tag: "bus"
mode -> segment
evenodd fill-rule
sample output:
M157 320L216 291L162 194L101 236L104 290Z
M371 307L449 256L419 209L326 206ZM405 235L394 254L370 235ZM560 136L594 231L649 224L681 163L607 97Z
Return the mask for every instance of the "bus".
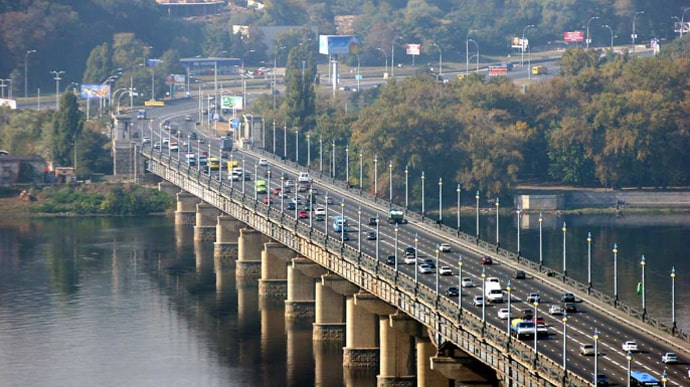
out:
M338 232L347 231L348 227L348 222L346 218L339 216L334 216L333 219L333 228L335 232Z
M632 371L630 375L630 387L662 387L660 381L655 378L647 373L640 371Z

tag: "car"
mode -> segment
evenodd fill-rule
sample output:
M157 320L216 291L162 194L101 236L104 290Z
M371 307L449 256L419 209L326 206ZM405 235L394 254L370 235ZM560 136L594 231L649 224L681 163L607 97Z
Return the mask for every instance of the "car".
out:
M547 337L548 335L548 327L544 324L537 324L536 329L538 338L539 337Z
M308 212L304 210L300 210L299 212L298 210L298 218L303 219L308 218Z
M601 386L607 386L609 385L609 381L608 377L604 374L597 374L596 379L596 385Z
M567 313L575 313L577 312L577 308L575 304L573 303L565 303L563 306L564 311Z
M564 311L562 306L553 304L549 306L549 314L552 315L561 315L565 312Z
M260 158L262 159L259 159L258 164L260 166L268 166L268 160L264 158Z
M334 201L332 197L328 196L326 200L325 199L325 203L330 205L334 204Z
M431 267L427 264L422 264L418 266L418 272L422 274L430 274L434 272L432 267Z
M291 188L295 186L295 181L291 179L286 179L284 183L284 187L289 188Z
M377 232L371 231L366 234L366 239L369 240L376 240L377 238L377 234L375 233Z
M481 264L484 265L492 265L493 263L492 258L488 256L483 256L481 259Z
M453 286L449 287L448 287L445 294L450 297L458 297L459 295L459 290L457 287Z
M388 255L386 259L386 264L391 265L395 265L396 261L396 257L393 255Z
M461 286L464 288L470 288L474 286L472 278L466 277L461 280Z
M423 264L425 264L432 268L432 269L436 268L436 265L434 259L428 258L427 258L423 260Z
M561 302L566 303L566 302L573 303L576 301L574 294L570 293L563 293L561 296Z
M592 344L584 344L580 345L579 353L584 356L593 356L595 353L594 345Z
M406 247L404 250L404 254L414 256L416 252L415 248L411 247Z
M403 260L405 264L412 265L410 264L415 264L415 263L417 260L414 255L405 255Z
M639 349L637 343L633 340L629 340L622 343L622 350L626 352L638 352Z
M161 149L161 143L159 142L155 142L153 146L154 149Z
M143 137L142 139L142 143L144 144L148 144L151 143L151 139L148 137Z
M321 195L321 191L317 190L319 189L317 188L312 187L311 190L311 194L314 195Z
M370 226L375 226L377 223L377 217L369 217L368 224Z
M526 302L531 303L529 304L539 303L541 299L540 298L540 294L532 292L534 293L529 293L528 298L527 296Z
M268 196L265 196L263 199L263 203L266 204L273 204L273 200Z
M282 194L282 189L279 187L277 187L273 189L272 192L275 195L280 196L281 192Z
M516 279L526 279L526 273L522 270L516 270L513 274L513 278Z
M476 306L480 306L484 305L485 301L484 302L484 297L480 295L473 297L473 304Z
M314 214L317 215L321 215L325 216L326 214L325 208L321 207L315 207L314 210Z
M192 116L190 115L185 115L184 118L185 121L188 122L192 121Z
M252 178L251 174L245 172L245 173L242 174L244 182L245 181L251 181L252 179Z
M292 198L291 202L297 205L302 205L302 198L298 196L296 196Z
M499 308L497 312L498 318L502 320L505 320L509 318L509 309L507 308Z
M291 202L287 202L286 206L287 210L295 210L297 207L295 203Z
M533 320L535 320L533 317L531 321L536 323L538 325L540 324L545 325L545 319L543 317L539 316L537 316L536 319L536 321Z
M452 271L451 267L447 266L441 266L439 269L439 275L446 276L450 276L453 274Z
M661 361L666 364L674 364L679 362L678 355L672 352L666 352L668 353L664 353L661 357Z
M527 308L522 310L522 318L525 320L531 320L533 317L533 311L531 308Z
M342 240L344 241L348 241L350 240L349 233L345 232L342 235Z
M448 243L441 243L439 246L439 251L441 252L445 252L449 253L452 252L452 249L450 244Z

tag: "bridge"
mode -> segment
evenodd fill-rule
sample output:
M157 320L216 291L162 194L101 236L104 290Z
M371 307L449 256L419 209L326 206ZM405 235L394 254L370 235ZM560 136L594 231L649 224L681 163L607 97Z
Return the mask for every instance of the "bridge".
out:
M646 356L635 355L635 368L658 374L665 368L657 355L671 350L687 358L689 337L665 322L656 320L602 292L473 236L439 224L408 211L409 224L394 225L378 221L375 226L364 226L372 215L384 220L391 204L329 178L315 178L314 187L330 193L318 200L326 210L326 221L316 221L311 210L305 219L295 210L287 210L288 198L271 195L271 187L284 188L285 180L276 177L295 176L305 168L250 148L231 153L233 158L254 167L254 176L267 175L269 189L266 195L257 194L252 181L233 181L196 166L189 166L175 154L136 144L131 154L146 158L146 170L166 180L177 196L176 224L195 224L195 239L214 241L214 256L228 264L235 264L238 277L258 280L260 295L285 300L287 319L312 321L314 341L343 343L344 367L378 367L378 385L440 385L455 381L456 385L517 386L592 386L594 374L601 373L622 384L630 371L632 357L620 349L624 339L636 339ZM528 280L513 280L513 287L504 285L508 310L517 318L528 308L546 320L547 335L525 340L510 335L509 319L498 318L492 305L473 305L471 295L482 294L486 277L498 277L505 281L517 268L528 273ZM561 293L574 293L579 301L577 314L551 316L537 303L527 302L528 292L539 292L542 303L549 300L559 304ZM403 264L401 251L406 246L414 246L419 258L431 259L437 267L450 265L453 276L440 276L438 269L432 274L420 274L417 259L413 265ZM350 241L332 230L329 216L342 215L357 223ZM579 355L580 344L591 343L598 347L593 358ZM453 254L441 253L437 246L441 242L451 243ZM466 288L460 281L464 277L475 278L476 287ZM456 285L460 296L445 295L446 287ZM480 265L482 256L492 256L495 265ZM375 240L363 239L366 227L375 232ZM267 166L259 166L258 158L268 158ZM385 260L392 250L393 263Z

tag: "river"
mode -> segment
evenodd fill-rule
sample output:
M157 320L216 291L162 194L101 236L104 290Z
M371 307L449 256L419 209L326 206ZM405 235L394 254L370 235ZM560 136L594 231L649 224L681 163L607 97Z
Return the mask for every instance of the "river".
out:
M256 283L237 283L233 268L213 266L213 244L194 244L191 227L175 227L171 217L111 218L0 219L0 373L2 386L308 386L376 385L376 372L346 374L342 372L342 347L313 345L310 326L285 324L283 304L264 304L258 295ZM647 254L648 311L655 316L670 315L670 267L677 265L676 293L678 322L684 330L690 329L690 309L684 302L690 294L688 282L683 276L689 268L685 243L690 235L688 216L629 216L624 219L590 215L567 218L569 275L586 278L586 232L593 232L594 287L610 287L613 242L619 243L619 285L621 298L627 302L639 302L634 289L639 277L639 255ZM561 219L554 215L543 223L545 265L559 269L562 256ZM523 225L521 236L524 255L538 256L538 231L533 218ZM501 218L502 246L509 248L517 241L515 218ZM490 231L496 219L487 214L481 218L486 236L495 238ZM463 224L466 228L473 231L474 223Z

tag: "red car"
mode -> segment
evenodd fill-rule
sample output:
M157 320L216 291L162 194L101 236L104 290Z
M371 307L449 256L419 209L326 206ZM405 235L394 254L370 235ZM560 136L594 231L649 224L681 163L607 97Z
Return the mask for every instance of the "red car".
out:
M308 212L303 210L300 210L298 213L298 218L302 219L307 218L308 218Z
M269 197L267 196L263 198L263 203L266 204L272 204L273 202L273 200Z
M481 264L484 265L489 265L493 264L492 258L488 256L483 256L481 259Z
M282 191L280 187L275 187L277 188L274 188L272 192L273 192L274 195L280 195L281 191Z

